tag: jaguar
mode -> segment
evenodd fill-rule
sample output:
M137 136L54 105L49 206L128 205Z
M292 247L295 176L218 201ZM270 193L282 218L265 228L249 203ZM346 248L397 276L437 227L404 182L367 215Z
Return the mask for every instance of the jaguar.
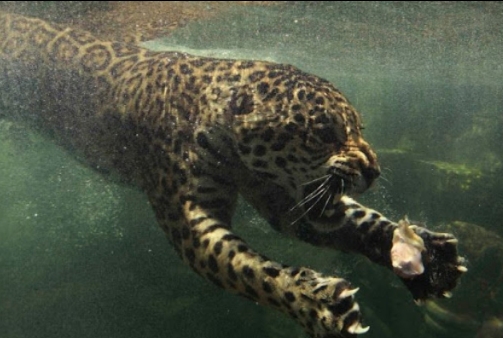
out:
M135 45L101 40L85 31L18 15L0 13L0 85L2 117L22 121L49 137L93 168L108 175L113 175L145 192L161 227L179 255L197 274L221 288L283 312L299 323L311 338L353 337L366 331L355 295L358 289L340 276L327 275L309 268L281 264L256 251L230 229L238 195L243 196L277 231L314 245L361 254L393 271L419 303L429 298L449 297L459 278L466 270L464 259L458 255L457 240L452 234L433 232L405 220L395 222L376 211L360 204L352 198L368 189L381 172L375 153L363 138L361 116L338 89L322 78L306 73L291 65L253 60L234 60L200 57L178 52L154 52Z

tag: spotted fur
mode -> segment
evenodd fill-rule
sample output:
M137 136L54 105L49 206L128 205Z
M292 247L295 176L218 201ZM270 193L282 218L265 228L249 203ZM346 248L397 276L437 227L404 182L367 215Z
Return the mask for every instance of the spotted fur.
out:
M134 184L146 192L160 225L183 260L200 275L218 286L262 304L269 305L289 315L301 325L311 337L351 337L367 330L360 325L360 310L353 297L357 289L341 278L322 274L307 268L286 266L261 255L231 231L231 220L238 194L243 195L277 230L316 245L360 253L391 269L390 252L396 223L352 200L349 196L366 190L380 173L376 156L362 137L360 117L343 95L327 81L288 65L257 61L204 58L175 52L153 52L134 46L99 40L86 32L15 15L0 14L0 81L1 105L11 118L20 117L56 140L97 170L116 173L121 179ZM432 233L421 227L411 227L424 241L423 261L426 271L413 279L403 279L416 300L443 296L454 287L464 268L456 250L456 241L452 235Z

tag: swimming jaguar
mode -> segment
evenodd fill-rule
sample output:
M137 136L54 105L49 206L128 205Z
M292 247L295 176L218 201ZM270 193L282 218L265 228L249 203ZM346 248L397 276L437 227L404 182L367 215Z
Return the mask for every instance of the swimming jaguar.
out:
M433 232L405 221L393 222L381 214L358 203L350 197L365 191L380 174L377 156L363 138L360 116L344 96L328 81L306 73L290 65L248 60L229 60L199 57L177 52L153 52L136 46L100 40L83 31L12 14L0 14L0 86L2 115L22 120L49 136L95 169L105 173L111 173L146 192L159 223L181 258L199 275L224 289L284 312L300 324L311 337L351 337L366 332L355 296L358 289L340 276L326 275L308 268L283 265L257 252L231 230L231 220L239 193L278 231L315 245L359 253L395 272L418 302L433 297L448 297L466 268L457 251L457 241L453 235Z

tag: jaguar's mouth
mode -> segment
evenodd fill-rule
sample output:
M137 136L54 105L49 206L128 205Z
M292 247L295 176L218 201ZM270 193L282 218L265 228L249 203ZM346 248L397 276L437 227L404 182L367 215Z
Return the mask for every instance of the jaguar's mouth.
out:
M334 174L329 174L314 180L304 186L301 200L293 207L289 210L292 211L297 210L299 216L293 223L305 218L318 221L321 219L326 219L328 220L334 216L337 203L338 203L342 195L347 192L346 187L350 188L346 180Z
M302 198L290 211L297 210L299 216L294 223L304 218L317 223L332 223L340 218L339 202L342 195L347 195L353 197L367 190L379 175L379 168L353 168L346 164L339 161L334 163L330 168L326 175L313 179L308 183L303 185Z
M365 172L347 174L333 167L327 175L313 181L305 186L303 193L303 199L296 205L302 207L303 211L302 217L306 216L309 220L323 223L332 222L340 217L340 210L338 210L338 203L342 195L348 195L353 197L365 191L370 187L374 180L379 175L374 172L369 172L367 176Z

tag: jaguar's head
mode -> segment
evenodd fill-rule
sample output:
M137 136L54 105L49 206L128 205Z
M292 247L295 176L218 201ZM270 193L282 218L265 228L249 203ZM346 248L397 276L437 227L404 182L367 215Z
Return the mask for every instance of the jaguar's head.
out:
M233 125L239 156L249 170L262 180L266 180L285 192L281 198L300 213L301 217L307 216L309 220L319 223L330 222L335 206L341 195L354 195L365 191L379 175L380 171L376 156L362 136L362 125L359 115L342 94L328 82L317 77L306 74L292 67L287 69L271 69L275 76L266 76L243 91L235 94L230 103L233 114Z

